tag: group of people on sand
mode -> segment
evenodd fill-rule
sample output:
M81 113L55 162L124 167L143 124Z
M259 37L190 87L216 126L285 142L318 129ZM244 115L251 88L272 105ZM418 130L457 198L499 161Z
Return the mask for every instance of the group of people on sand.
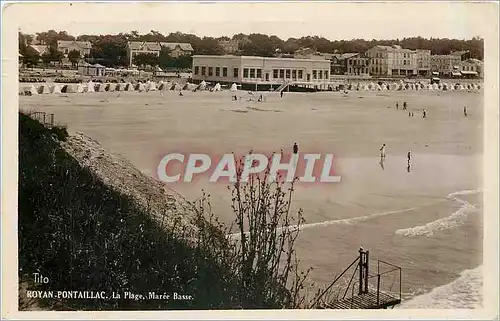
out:
M410 117L413 117L414 115L413 111L409 111L408 110L408 105L406 101L404 101L403 104L402 111L408 111L408 113L409 118ZM422 118L426 119L427 117L427 113L426 109L423 109L422 112ZM399 104L400 103L396 102L396 110L399 110Z

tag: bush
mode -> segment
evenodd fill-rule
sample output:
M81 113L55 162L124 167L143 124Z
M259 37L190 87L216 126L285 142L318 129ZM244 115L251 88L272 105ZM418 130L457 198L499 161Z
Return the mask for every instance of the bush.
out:
M232 207L236 215L237 234L230 235L230 228L218 221L210 209L210 195L204 195L192 205L195 214L192 221L196 232L177 222L168 228L163 223L165 215L160 222L140 207L129 197L103 184L97 176L66 153L52 135L65 139L68 133L64 127L49 130L37 121L19 113L19 217L18 221L19 253L19 281L30 283L30 289L98 291L126 291L147 296L149 292L193 295L193 300L126 300L123 296L118 300L64 300L46 299L39 302L47 309L68 310L228 309L243 308L307 308L304 292L309 271L300 273L294 247L303 220L301 210L294 216L289 213L294 184L287 189L280 183L267 183L265 177L252 176L247 184L237 183L230 187L233 198ZM49 278L49 284L31 284L35 271Z

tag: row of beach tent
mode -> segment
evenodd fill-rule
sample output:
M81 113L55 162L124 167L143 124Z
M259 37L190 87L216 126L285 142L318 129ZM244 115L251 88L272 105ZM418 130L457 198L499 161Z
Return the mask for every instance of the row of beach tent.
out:
M157 83L149 81L145 83L94 83L90 81L86 83L66 84L49 84L43 83L37 87L33 84L20 88L19 93L21 95L51 94L72 93L110 92L121 91L134 91L143 92L172 90L173 91L180 91L184 90L189 91L208 90L207 84L204 80L199 84L194 84L190 83L180 84L176 82L165 82L161 81ZM358 91L381 91L396 90L400 91L404 90L415 91L421 90L438 91L476 91L481 89L481 85L472 83L466 84L460 84L436 83L432 84L416 83L407 83L401 82L399 83L366 83L348 84L343 86L343 90ZM218 82L210 91L222 91L222 86ZM238 89L238 85L234 83L230 87L230 92L236 92Z
M407 83L401 82L399 83L367 83L349 84L344 87L348 90L365 91L376 91L399 90L397 91L405 90L416 91L420 90L441 91L463 91L465 90L470 91L481 90L481 85L472 83L466 84L460 84L436 83L432 84L416 83Z
M22 95L52 94L71 93L111 92L120 91L136 91L140 92L159 91L165 91L169 90L176 91L180 91L184 90L188 91L205 90L207 89L207 84L204 80L199 84L185 83L187 84L180 84L176 82L165 82L161 81L157 83L151 81L144 83L94 83L90 81L86 83L66 84L62 85L58 84L42 84L37 87L33 84L19 88L19 94ZM212 91L221 91L222 89L221 85L218 82L212 89Z

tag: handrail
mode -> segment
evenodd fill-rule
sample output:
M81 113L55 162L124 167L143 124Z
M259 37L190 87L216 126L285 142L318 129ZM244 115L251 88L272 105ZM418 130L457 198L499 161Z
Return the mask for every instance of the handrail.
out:
M313 304L312 306L315 306L321 298L336 282L359 260L359 257L357 257L349 266L349 267L344 270L326 289L321 293Z
M401 269L401 267L395 265L384 261L382 260L377 260L380 262L394 267L398 269Z

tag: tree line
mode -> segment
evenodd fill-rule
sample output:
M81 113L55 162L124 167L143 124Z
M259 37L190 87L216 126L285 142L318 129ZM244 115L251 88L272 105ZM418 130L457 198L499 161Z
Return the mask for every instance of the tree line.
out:
M127 56L127 41L142 41L190 43L196 55L220 55L224 53L223 47L218 42L222 40L234 40L239 42L239 54L243 55L271 57L280 54L291 54L298 49L306 47L325 53L364 52L376 45L398 45L410 49L428 49L433 54L448 54L452 51L469 50L472 58L483 60L484 54L484 39L477 37L466 40L442 38L428 38L416 37L387 40L370 40L360 39L331 41L323 37L311 36L284 40L274 35L256 34L236 34L230 38L226 36L216 38L212 37L199 37L193 34L175 32L165 35L152 29L148 34L141 34L136 31L126 33L99 35L82 35L75 37L64 31L47 30L34 35L20 34L19 49L21 54L25 55L27 46L35 40L49 45L51 49L45 58L37 57L45 61L57 61L60 57L56 49L58 40L90 41L92 45L91 53L86 58L92 62L97 62L108 67L123 66L128 65ZM138 55L135 59L135 64L168 67L188 68L191 64L191 57L172 58L166 48L160 53L160 57L151 55Z

